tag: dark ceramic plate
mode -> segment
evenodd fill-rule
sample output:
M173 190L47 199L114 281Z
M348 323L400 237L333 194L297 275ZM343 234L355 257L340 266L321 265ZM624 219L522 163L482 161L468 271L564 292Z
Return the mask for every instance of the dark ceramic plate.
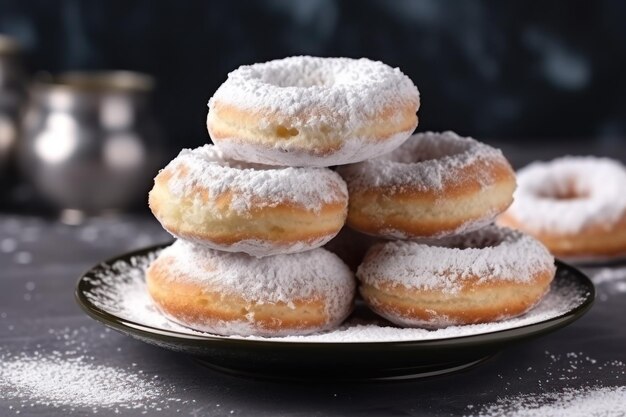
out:
M398 379L432 376L461 370L480 363L510 345L554 331L571 323L586 313L593 303L595 292L592 282L578 270L557 260L557 272L550 293L562 297L576 297L576 301L558 315L531 323L499 330L461 336L396 341L352 342L256 340L236 339L157 326L126 318L115 309L94 301L94 294L101 298L109 293L123 294L121 287L128 278L128 272L121 273L120 265L132 265L137 268L135 260L139 258L147 259L165 245L161 245L129 253L104 262L87 271L77 282L76 299L83 310L91 317L120 332L150 344L192 355L202 363L212 368L236 374L268 378L281 378L310 380L331 378L337 380ZM380 322L364 306L358 306L351 319L361 322ZM142 269L137 269L133 279L143 281Z

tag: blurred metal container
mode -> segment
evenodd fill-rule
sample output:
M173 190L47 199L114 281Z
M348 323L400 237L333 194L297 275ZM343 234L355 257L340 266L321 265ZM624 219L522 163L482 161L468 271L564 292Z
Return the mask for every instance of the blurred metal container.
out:
M124 209L145 200L151 181L160 165L162 158L161 136L151 110L150 102L153 85L153 78L143 74L121 71L106 72L74 72L47 79L41 77L33 85L22 127L22 136L18 147L20 168L42 196L61 209L76 210L89 214L96 214L103 211Z
M14 39L0 34L0 173L5 172L10 160L14 155L19 126L20 112L24 102L26 77L23 66L21 54L21 49L18 43Z

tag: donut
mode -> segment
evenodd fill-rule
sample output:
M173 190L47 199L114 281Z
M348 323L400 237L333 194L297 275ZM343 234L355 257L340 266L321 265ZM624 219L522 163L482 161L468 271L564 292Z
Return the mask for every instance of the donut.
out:
M326 168L271 167L237 161L224 157L221 151L211 144L192 150L185 149L156 176L154 186L149 194L149 205L153 213L166 230L175 236L220 250L234 252L243 252L257 256L299 252L322 246L339 232L345 222L348 199L346 185L338 174Z
M542 242L555 256L580 260L610 258L626 255L626 169L620 162L606 158L588 157L562 157L549 162L536 162L518 171L518 188L515 193L515 201L508 210L499 217L497 222L502 225L518 229L533 236Z
M351 227L361 232L384 238L407 239L438 238L475 230L493 222L496 216L511 204L515 183L514 171L500 151L470 138L461 137L450 131L441 133L426 132L414 135L396 150L372 160L341 167L337 170L347 183L350 196L347 223Z
M277 336L307 334L331 329L339 325L351 312L355 293L355 282L352 272L337 256L321 248L301 253L258 258L242 253L221 252L188 242L178 240L171 246L163 250L148 268L146 274L147 289L157 308L170 320L193 329L221 335L262 336Z
M433 328L489 322L510 318L524 313L537 304L548 291L555 272L554 259L546 248L534 238L508 228L501 228L491 225L483 229L443 240L439 245L407 241L392 241L376 245L370 249L356 274L360 282L360 292L368 306L378 314L399 326Z
M328 166L358 162L392 150L406 140L417 126L417 111L419 107L419 93L412 81L398 69L368 59L328 58L298 56L241 67L229 74L227 79L217 90L209 102L207 126L212 140L231 158L255 163L289 166Z

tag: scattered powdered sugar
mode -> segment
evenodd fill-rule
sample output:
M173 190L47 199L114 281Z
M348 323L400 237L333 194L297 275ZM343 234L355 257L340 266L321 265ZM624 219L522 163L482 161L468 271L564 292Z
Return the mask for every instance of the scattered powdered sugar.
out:
M543 389L547 387L552 387L557 384L578 384L583 380L593 384L599 384L603 381L612 380L618 385L626 379L626 364L622 361L614 359L608 360L599 360L589 356L583 352L577 352L573 351L562 353L555 353L548 351L543 351L550 362L535 368L530 367L525 369L525 375L521 374L524 369L515 368L509 371L520 380L528 379L528 382L535 382L538 388ZM510 386L510 382L506 382L504 386ZM497 375L502 379L507 379L500 375ZM592 379L594 375L596 379Z
M279 168L241 162L226 158L218 148L213 145L205 145L192 150L185 149L167 165L163 172L172 173L168 186L172 194L181 198L193 198L198 195L198 189L206 191L209 201L201 203L205 205L215 204L217 200L226 193L231 193L230 208L240 213L245 213L254 208L263 207L273 207L279 204L289 203L298 205L317 212L325 204L343 202L347 203L348 194L345 183L337 173L325 168L305 168L283 167Z
M535 162L520 170L517 175L518 187L514 196L514 202L509 209L510 215L529 228L540 232L577 233L583 231L586 227L601 226L610 230L613 224L621 219L626 212L626 170L620 162L606 158L567 156L548 162Z
M400 106L413 105L416 111L419 103L419 93L412 81L397 68L392 68L382 62L365 59L335 58L325 58L305 56L297 56L246 66L242 66L228 75L228 79L218 89L209 102L209 113L213 110L218 101L270 115L283 115L293 117L291 126L297 128L317 121L339 129L344 126L350 130L356 130L365 122L377 116L390 106ZM323 110L309 114L315 109Z
M622 416L626 415L626 388L624 384L626 377L626 364L619 360L599 360L584 353L575 351L560 353L545 351L545 360L536 357L532 366L508 367L503 369L503 373L495 375L500 380L497 391L511 394L499 397L495 402L479 405L467 404L465 417L534 417L553 417ZM518 386L538 390L537 393L518 393ZM606 381L611 381L616 386L606 386Z
M588 295L580 287L566 280L556 280L552 284L551 290L546 296L534 309L519 317L503 321L476 325L454 326L436 330L401 328L395 327L382 319L371 320L371 316L359 314L358 308L354 315L336 330L312 335L276 337L272 338L253 336L244 337L231 335L231 338L255 340L287 342L352 343L429 340L467 336L515 328L544 321L564 314L582 303ZM154 306L147 292L145 284L145 270L157 254L153 253L147 256L133 258L129 264L121 261L89 278L93 288L86 295L90 302L100 309L129 321L143 325L184 334L217 336L191 330L166 319Z
M387 192L396 192L408 187L422 191L445 192L446 186L478 181L485 187L495 184L496 179L490 170L483 169L479 170L480 178L472 178L464 174L464 170L471 165L480 164L486 166L493 164L508 164L501 151L470 138L462 137L450 131L440 133L428 132L415 134L402 145L393 151L374 159L347 166L340 167L338 171L347 182L349 191L353 192L376 187L384 187Z
M500 398L497 402L484 407L476 414L468 414L467 417L592 417L622 417L626 415L626 386L617 386L615 387L593 387L567 388L563 390L533 394L525 394Z
M68 359L56 356L40 357L19 356L8 359L4 359L0 368L0 388L8 398L27 398L51 407L61 407L65 406L95 408L103 407L140 408L166 394L160 386L135 373L112 367L93 364L81 357Z
M178 240L160 253L158 262L167 269L170 279L197 282L223 293L236 295L249 302L257 304L269 304L284 303L288 305L299 299L321 298L325 300L330 315L335 316L346 309L346 305L354 298L355 281L352 273L339 257L324 249L320 248L300 253L259 258L242 253L231 253L217 251L182 240Z
M618 268L602 268L590 276L598 291L598 298L602 301L608 300L610 296L617 294L622 294L626 293L626 267L622 267Z
M592 280L594 284L599 285L607 283L616 283L616 281L626 281L626 267L619 268L602 268L596 273L592 276Z
M474 277L481 277L481 281L503 280L525 282L532 280L536 274L542 271L554 271L554 259L543 245L531 237L508 228L501 228L492 225L474 232L445 239L436 244L429 244L405 241L394 241L378 244L372 247L357 272L357 277L362 281L377 288L381 282L389 282L411 288L436 289L451 293L462 290L465 278Z
M148 374L135 363L129 366L115 366L108 364L97 364L95 357L91 355L90 348L95 343L111 343L107 340L110 329L103 329L103 332L94 334L92 330L83 327L79 328L49 329L46 336L53 343L53 347L44 348L39 344L34 346L26 345L21 352L16 353L0 348L0 392L3 408L13 411L17 415L22 414L26 408L33 411L46 410L45 415L49 415L51 407L74 415L78 410L81 415L91 412L111 411L117 414L124 410L136 410L142 414L179 411L177 407L191 402L178 397L175 392L180 390L167 383L156 374ZM120 352L122 348L118 347L115 351Z

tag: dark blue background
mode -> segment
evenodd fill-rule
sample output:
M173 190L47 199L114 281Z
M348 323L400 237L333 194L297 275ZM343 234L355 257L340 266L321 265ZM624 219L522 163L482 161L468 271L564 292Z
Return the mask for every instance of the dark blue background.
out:
M451 129L480 138L512 141L581 138L614 144L626 135L626 1L536 1L372 0L350 1L318 0L222 1L153 1L68 0L62 1L0 0L0 31L18 37L27 48L30 70L125 69L144 71L156 76L158 83L155 108L173 149L206 142L205 118L207 100L230 71L240 65L298 54L373 58L399 67L415 81L422 94L421 129Z

